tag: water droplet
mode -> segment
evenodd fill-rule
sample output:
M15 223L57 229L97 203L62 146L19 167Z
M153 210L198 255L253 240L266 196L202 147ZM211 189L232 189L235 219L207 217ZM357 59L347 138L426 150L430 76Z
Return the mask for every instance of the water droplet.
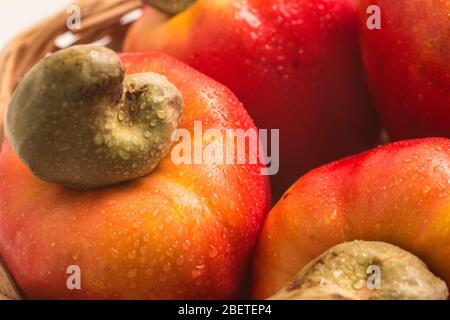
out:
M191 246L191 242L188 240L186 240L184 241L182 246L184 250L189 250Z
M148 268L145 272L145 274L149 276L153 275L154 271L153 270L149 268L149 270Z
M172 269L172 267L170 263L166 263L168 264L165 264L163 268L165 272L170 272Z
M119 156L124 160L129 160L131 157L129 153L122 150L119 151Z
M132 226L137 229L138 228L141 226L142 222L140 221L137 221L133 222Z
M219 198L217 194L215 193L213 193L211 198L211 202L213 205L217 205L219 202Z
M158 110L156 113L157 117L162 120L165 119L166 115L164 110Z
M197 278L201 277L205 272L205 265L199 265L195 267L192 271L192 276L194 279Z
M61 147L60 150L62 152L66 151L70 149L70 146L69 145L65 145Z
M218 250L215 246L211 245L209 248L208 254L209 258L214 258L218 255L219 251Z
M143 245L140 249L140 253L142 254L145 254L147 252L148 248L148 247L144 245L144 247Z
M110 254L112 257L117 258L119 256L119 252L114 248L110 248L109 250Z
M354 290L359 290L363 289L366 284L366 281L364 279L360 279L355 283L354 283L352 287L353 287Z
M136 277L138 273L138 270L136 269L132 269L128 271L127 276L127 277L132 278Z
M147 138L147 139L151 137L151 132L149 131L145 131L144 133L144 137Z
M179 267L180 266L184 264L184 257L185 256L181 255L177 257L176 259L176 263Z
M128 254L128 258L130 259L134 259L136 256L136 251L134 250L130 251Z

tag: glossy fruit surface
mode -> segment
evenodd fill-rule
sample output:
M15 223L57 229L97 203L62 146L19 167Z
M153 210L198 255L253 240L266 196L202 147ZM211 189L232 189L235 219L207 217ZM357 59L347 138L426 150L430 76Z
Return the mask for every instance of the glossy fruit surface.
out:
M267 177L260 175L260 165L176 165L168 155L149 176L112 187L90 191L79 191L41 181L34 177L13 152L6 140L0 154L0 253L9 270L26 297L34 299L156 299L233 298L241 296L248 277L249 260L259 230L270 204L270 191ZM252 121L240 103L228 89L172 58L158 53L122 55L127 73L154 72L166 76L182 93L185 104L184 118L180 126L192 133L194 121L202 121L204 130L208 128L255 128ZM81 290L68 290L66 282L69 276L66 271L70 265L79 266L81 273Z
M362 48L367 75L381 117L393 140L440 136L450 138L450 23L449 19L450 1L446 0L414 0L402 1L380 0L362 0L360 10L362 33ZM381 30L369 30L366 26L367 15L366 10L368 5L377 5L381 11Z
M372 147L378 137L379 129L366 86L360 59L358 37L358 17L354 0L224 0L216 1L198 0L192 7L165 22L154 24L154 9L147 8L142 19L137 22L128 34L125 45L125 51L157 50L170 54L229 87L243 103L259 128L266 129L280 129L280 171L272 180L274 198L278 199L281 195L300 175L317 166Z
M306 264L335 245L354 240L381 241L395 245L415 255L424 261L435 275L450 285L450 140L443 138L430 138L398 142L329 164L312 171L301 178L288 190L269 214L260 237L254 262L254 282L253 293L256 298L266 298L274 294L281 288Z

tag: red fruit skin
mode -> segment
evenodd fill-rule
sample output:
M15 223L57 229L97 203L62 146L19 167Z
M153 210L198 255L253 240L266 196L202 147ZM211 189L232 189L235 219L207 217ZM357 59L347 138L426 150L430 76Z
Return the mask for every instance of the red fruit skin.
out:
M0 154L0 255L25 296L32 299L224 299L239 298L247 288L250 260L256 239L271 202L269 179L260 174L261 165L175 165L169 154L151 174L143 178L99 190L81 191L43 182L34 177L14 153L6 139ZM203 128L256 128L242 105L228 89L177 60L158 53L122 55L127 73L154 72L164 75L177 86L184 98L185 110L180 128L188 129L193 137L194 121L203 121ZM71 265L78 265L81 271L81 290L68 290L66 268Z
M323 166L310 172L298 180L284 195L268 215L258 241L254 262L254 273L253 294L255 298L268 298L287 284L288 280L310 261L335 245L352 240L381 241L396 245L414 254L423 260L434 273L450 286L450 140L445 138L426 138L428 139L407 140L394 143Z
M280 171L272 180L272 189L275 200L303 173L322 164L372 147L378 138L379 128L366 85L359 53L357 12L354 0L237 0L215 1L200 0L189 9L155 28L151 16L152 9L148 8L141 19L130 30L124 47L126 51L158 50L174 56L229 87L243 103L259 128L270 129L280 129Z
M364 63L370 86L383 121L388 130L390 137L394 140L439 136L450 137L450 24L449 16L450 8L450 0L414 0L402 1L380 0L362 0L360 6L361 28L361 41ZM366 12L368 5L378 5L381 9L381 30L370 30L365 26L368 15Z

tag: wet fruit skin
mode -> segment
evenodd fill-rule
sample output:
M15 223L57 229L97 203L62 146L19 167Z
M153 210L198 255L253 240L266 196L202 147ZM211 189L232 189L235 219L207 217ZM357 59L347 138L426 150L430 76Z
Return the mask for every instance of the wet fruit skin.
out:
M337 244L352 240L382 241L395 245L421 258L435 275L450 285L450 140L443 138L429 138L416 140L402 141L385 146L323 166L306 174L293 185L268 215L258 242L254 262L254 275L253 294L255 298L267 298L283 287L302 267L325 251Z
M248 275L249 260L259 230L270 204L270 191L267 177L260 175L260 165L176 165L167 156L149 176L112 187L90 191L79 191L40 181L32 175L12 151L9 143L5 140L0 157L0 253L11 273L26 297L34 299L193 299L200 298L211 299L240 297ZM124 54L122 58L128 74L150 71L164 75L182 91L185 104L185 112L181 127L192 131L194 119L203 121L203 128L254 128L252 121L242 106L230 91L214 81L172 58L159 54ZM81 270L81 290L68 290L66 268L71 265L78 265Z
M354 0L240 0L211 1L199 0L186 11L163 23L155 26L153 9L147 8L143 18L132 27L126 39L125 51L136 51L155 50L169 53L229 87L243 103L259 128L280 129L280 172L271 180L275 200L302 174L319 165L373 147L379 133L377 118L372 108L360 60L358 38L358 18Z
M414 0L402 1L380 0L362 0L360 5L361 27L361 42L367 76L379 111L392 139L395 140L437 136L450 137L450 44L449 40L450 36L449 22L450 0ZM381 30L369 30L366 26L367 15L366 10L369 5L378 5L381 10Z

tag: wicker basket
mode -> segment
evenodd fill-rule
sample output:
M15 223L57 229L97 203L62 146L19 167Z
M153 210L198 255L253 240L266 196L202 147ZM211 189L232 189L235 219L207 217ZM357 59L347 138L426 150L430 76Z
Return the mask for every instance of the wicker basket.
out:
M7 104L18 82L32 66L46 55L70 45L91 43L98 42L120 52L124 37L132 19L125 19L129 13L141 8L143 4L141 0L78 0L73 3L81 9L81 29L72 32L67 30L67 20L70 14L65 11L59 13L34 26L11 41L3 50L0 55L0 149L3 138L3 118ZM21 299L21 295L8 273L0 258L0 299ZM61 46L61 36L74 40L69 43Z

